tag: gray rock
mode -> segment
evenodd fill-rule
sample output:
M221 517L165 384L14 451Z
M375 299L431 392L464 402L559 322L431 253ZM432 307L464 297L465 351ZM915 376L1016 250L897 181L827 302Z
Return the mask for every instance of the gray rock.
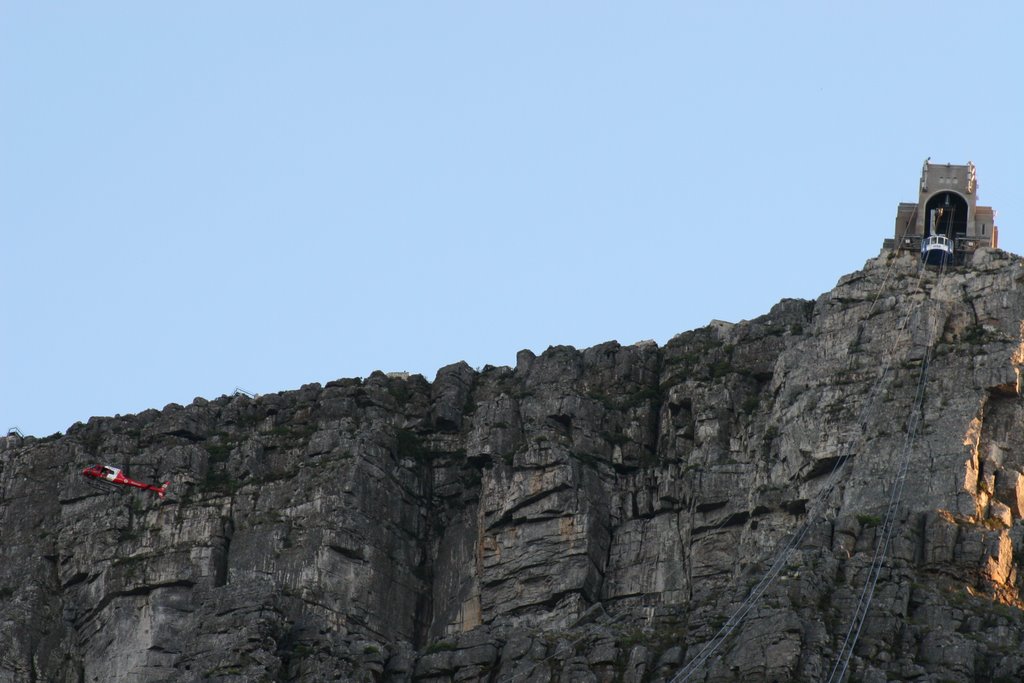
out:
M434 379L381 373L257 397L223 397L73 425L64 436L0 440L0 681L141 681L668 681L741 609L745 616L690 680L823 680L831 672L864 594L872 598L850 661L851 680L1019 680L1024 674L1020 554L1024 549L1024 404L1018 396L1024 268L1018 258L991 249L945 275L919 270L915 257L883 253L813 302L785 300L759 319L683 332L664 345L607 343L581 350L563 346L518 354L515 369L451 364ZM164 500L140 491L106 496L84 485L79 470L94 461L119 465L135 478L172 483ZM906 455L907 478L890 533L886 522L889 500ZM745 601L769 570L775 577L756 601Z

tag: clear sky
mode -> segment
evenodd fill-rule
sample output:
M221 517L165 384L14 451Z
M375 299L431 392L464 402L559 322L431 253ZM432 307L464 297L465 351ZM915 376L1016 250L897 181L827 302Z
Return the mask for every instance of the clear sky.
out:
M0 14L0 426L43 436L95 415L125 414L244 390L265 393L382 370L420 372L430 379L448 363L513 365L517 350L668 338L711 321L755 318L783 297L814 298L878 253L901 201L915 201L922 160L977 164L981 203L997 209L1003 248L1024 254L1022 87L1024 4L1011 2L300 2L57 2L2 0Z

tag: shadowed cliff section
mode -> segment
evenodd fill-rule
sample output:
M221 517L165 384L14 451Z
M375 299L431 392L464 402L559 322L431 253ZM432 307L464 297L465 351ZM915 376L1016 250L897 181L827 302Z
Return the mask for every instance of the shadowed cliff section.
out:
M921 273L914 257L881 255L814 302L786 300L752 322L718 323L679 335L661 348L652 342L519 352L515 367L445 366L431 383L420 376L346 379L256 398L233 396L74 425L64 436L0 441L0 597L0 681L54 681L650 681L667 680L709 640L770 565L781 542L806 520L810 529L764 597L692 681L817 680L827 677L865 582L919 384L921 418L897 525L867 621L851 662L852 681L944 675L949 681L1018 680L1024 677L1019 559L1024 548L1024 443L1018 433L1024 411L1017 389L1024 266L1010 254L982 249L964 269ZM114 463L141 480L172 480L167 500L136 492L106 496L86 487L78 472L92 462ZM825 486L837 466L838 486Z

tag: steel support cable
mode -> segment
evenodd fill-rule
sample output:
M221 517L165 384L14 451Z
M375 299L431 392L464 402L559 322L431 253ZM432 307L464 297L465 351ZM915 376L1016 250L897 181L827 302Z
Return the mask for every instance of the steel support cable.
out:
M726 639L734 627L738 626L778 576L782 568L810 530L810 523L806 521L799 528L764 576L711 642L687 665L686 670L696 663L696 669L712 655L720 643ZM899 342L899 335L884 363L878 380L872 385L861 411L857 424L866 425L867 414L892 364L892 357ZM828 478L815 500L814 511L819 502L823 502L835 487L834 477L837 471L850 456L853 450L851 445L846 454L839 458L829 473ZM882 284L872 299L865 318L870 317L884 290L893 269L893 264L889 263ZM534 672L537 668L554 658L557 653L553 653L537 661L527 669L512 676L511 683ZM731 516L726 516L708 531L715 531L724 526ZM626 614L625 610L605 625L610 626L621 621ZM687 679L689 674L680 680L679 676L684 674L685 669L676 674L671 683ZM575 646L588 637L582 636L576 640L570 642L569 646ZM696 659L707 650L711 644L715 646L697 663ZM900 330L905 330L912 310L905 318ZM723 634L731 621L732 627ZM722 635L719 643L714 642ZM814 518L809 513L808 520Z
M901 461L901 467L891 493L889 505L868 576L844 643L829 681L841 682L848 668L850 658L860 634L870 606L888 547L892 536L912 451L923 412L924 391L926 384L928 366L936 332L934 325L930 331L915 401L915 407L908 422L904 450ZM944 262L936 286L940 282L945 269Z
M798 531L791 541L791 546L784 549L777 557L776 561L755 587L751 591L741 605L698 654L671 679L669 683L680 683L687 680L711 657L738 626L759 600L784 567L793 551L809 530L810 525L804 524Z
M893 532L913 449L923 413L924 392L931 355L935 341L938 316L930 330L916 393L908 423L899 469L891 491L885 518L878 536L878 541L861 594L844 641L827 683L842 683L848 668L849 662L865 622ZM945 270L944 261L935 286L940 283Z
M697 655L671 679L669 683L681 683L687 680L711 657L738 626L774 581L808 532L813 522L817 521L818 511L831 494L836 484L835 477L840 468L856 449L851 447L859 442L854 441L846 453L836 460L825 485L819 492L804 521L778 554L775 561L769 569L727 621ZM873 397L876 392L874 387L869 394L870 399L862 410L862 419L857 423L866 426L867 421L867 412L872 405ZM889 367L885 367L880 377L884 377ZM881 386L879 381L876 386Z
M874 592L893 532L910 460L909 455L913 447L920 422L920 411L923 400L923 392L919 392L914 412L908 424L908 429L901 458L901 464L892 488L885 518L878 535L879 540L862 590L848 630L835 665L828 679L828 683L838 683L843 680L851 657L870 607Z
M708 659L709 659L738 625L778 575L794 549L802 540L817 517L817 507L824 502L835 487L834 476L839 468L852 453L857 441L853 441L846 454L836 460L830 473L828 481L819 493L803 524L798 529L784 548L780 550L776 561L726 623L706 645L697 656L674 676L671 683L686 681ZM892 358L887 358L883 371L869 395L869 400L865 402L860 422L863 430L867 423L867 414L872 406L873 398L881 384L881 380L887 372ZM901 330L907 329L906 323L916 309L916 305L904 321ZM897 347L901 334L893 345Z
M809 531L810 522L816 520L816 508L825 501L834 489L834 477L838 470L852 454L858 442L856 438L849 445L846 453L836 460L825 484L816 496L803 525L794 532L786 546L781 549L774 563L733 614L695 658L674 676L671 683L689 678L689 674L679 679L695 662L698 667L711 656L721 643L741 621L778 575L792 553ZM871 387L856 424L863 430L867 423L868 414L887 374L906 325L913 312L913 308L899 327L901 331L886 357L878 377ZM872 299L865 320L871 316L896 264L891 259L886 267L883 280ZM726 515L720 522L709 529L705 533L715 532L731 519L731 515ZM903 230L904 238L909 231L910 222L909 218ZM923 271L919 275L918 288L923 277ZM851 358L850 362L851 370L854 363Z
M917 302L904 317L898 328L899 332L883 364L881 372L869 392L861 411L857 424L861 426L862 434L848 445L845 454L837 458L824 485L809 508L804 521L779 551L774 563L723 625L694 658L676 673L669 683L684 683L711 657L738 626L782 570L793 551L802 541L808 532L812 523L817 521L818 508L822 506L834 490L836 476L840 468L853 453L862 438L876 397L909 324L910 319L923 302ZM925 271L920 269L917 285L919 289L923 282ZM875 306L873 301L870 311Z
M907 422L907 431L901 456L901 464L891 493L889 505L886 510L886 519L880 532L879 543L871 560L870 568L847 635L839 654L836 667L828 680L833 681L836 674L839 673L838 681L842 681L861 630L882 569L882 565L892 534L896 516L902 496L914 440L920 426L924 409L924 392L927 380L929 363L936 334L935 326L930 330L918 386L910 416ZM941 280L946 265L943 261L936 287Z

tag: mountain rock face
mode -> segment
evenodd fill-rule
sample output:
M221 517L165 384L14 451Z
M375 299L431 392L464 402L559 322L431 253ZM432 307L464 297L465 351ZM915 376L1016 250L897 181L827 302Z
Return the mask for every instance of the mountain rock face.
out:
M378 374L254 398L235 396L75 424L62 436L0 440L0 682L385 681L389 682L706 681L1024 681L1021 557L1024 543L1024 408L1018 381L1024 301L1024 262L1001 251L981 249L968 264L944 272L922 271L915 256L885 252L815 301L785 300L759 319L684 332L669 342L521 351L514 367L445 366L433 380ZM166 500L136 489L107 495L87 486L79 471L94 462L116 465L138 480L172 480Z

